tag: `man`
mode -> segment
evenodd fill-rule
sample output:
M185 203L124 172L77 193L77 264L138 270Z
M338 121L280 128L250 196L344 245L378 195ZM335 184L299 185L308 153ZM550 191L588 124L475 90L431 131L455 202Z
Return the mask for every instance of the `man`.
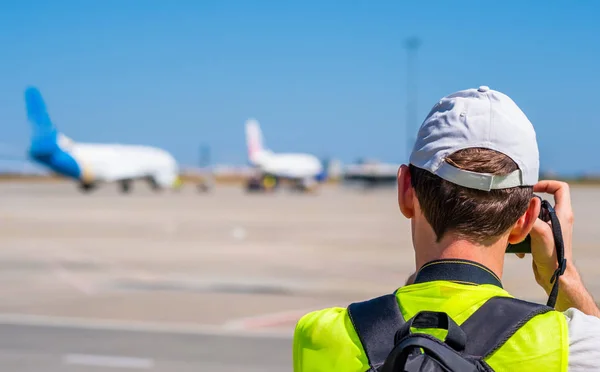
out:
M440 100L433 108L421 126L408 166L402 165L398 173L398 201L401 214L410 219L417 271L395 294L402 316L406 321L422 310L446 312L459 326L490 298L497 296L513 297L502 288L501 280L507 245L522 242L530 233L534 275L538 284L549 294L552 288L551 279L558 266L551 226L537 217L540 211L540 200L533 196L534 192L553 194L556 212L562 227L567 268L560 280L559 293L555 310L533 317L485 361L496 371L600 371L600 311L585 288L572 260L572 242L573 218L568 185L557 181L538 181L539 159L535 130L526 116L508 96L485 87L457 92ZM363 372L372 370L362 344L346 308L330 308L307 314L299 320L295 331L293 356L295 372L335 371L340 372Z

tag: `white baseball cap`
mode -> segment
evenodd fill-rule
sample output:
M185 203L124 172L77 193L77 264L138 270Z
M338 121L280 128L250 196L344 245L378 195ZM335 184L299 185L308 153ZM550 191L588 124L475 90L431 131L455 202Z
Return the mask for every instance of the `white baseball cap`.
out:
M464 187L488 191L494 189L501 189L522 186L533 186L538 182L539 172L539 154L535 131L532 124L513 100L503 93L482 86L477 89L468 89L457 92L443 98L434 106L420 127L415 144L410 157L410 163L416 167L426 170L450 182ZM445 161L449 155L467 148L485 148L497 151L508 156L518 165L519 169L507 175L496 175L473 172L457 168Z

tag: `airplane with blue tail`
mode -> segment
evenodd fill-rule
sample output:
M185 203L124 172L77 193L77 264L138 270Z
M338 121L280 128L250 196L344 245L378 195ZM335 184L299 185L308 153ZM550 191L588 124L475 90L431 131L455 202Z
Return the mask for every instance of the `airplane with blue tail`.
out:
M246 139L249 163L256 168L259 172L258 182L263 183L266 178L274 179L276 185L281 180L287 180L292 182L297 189L304 191L314 190L319 185L328 180L329 161L322 161L317 157L311 154L301 153L276 153L264 147L264 139L258 121L254 119L248 119L245 124Z
M178 165L173 156L165 150L149 146L114 144L78 143L60 132L51 120L41 93L36 87L28 87L25 91L25 102L27 117L32 129L31 141L28 154L33 161L44 166L58 174L76 181L82 191L88 192L103 183L118 183L122 192L126 193L130 191L132 182L139 179L146 180L154 190L176 188L180 185Z

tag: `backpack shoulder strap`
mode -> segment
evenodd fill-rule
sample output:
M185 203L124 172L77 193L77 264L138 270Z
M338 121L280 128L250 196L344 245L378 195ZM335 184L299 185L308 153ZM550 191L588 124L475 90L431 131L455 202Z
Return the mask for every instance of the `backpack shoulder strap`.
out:
M348 306L348 314L361 342L366 354L371 368L366 372L373 372L384 363L388 355L395 346L395 341L394 337L396 332L405 322L400 310L395 293L379 297L366 301L354 303Z
M460 326L467 335L467 343L465 349L465 353L473 356L484 358L495 352L499 348L525 324L530 320L537 315L545 313L554 309L544 305L538 304L508 297L494 297L490 299Z

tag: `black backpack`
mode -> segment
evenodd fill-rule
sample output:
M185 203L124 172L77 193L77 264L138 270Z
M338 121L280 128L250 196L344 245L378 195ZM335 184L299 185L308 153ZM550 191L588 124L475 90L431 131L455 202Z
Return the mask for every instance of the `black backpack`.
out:
M368 358L370 367L366 372L460 372L494 371L484 359L501 347L516 331L535 316L553 310L551 307L506 297L492 297L459 327L445 312L421 311L408 321L403 320L395 295L391 294L366 301L351 304L348 308L348 313ZM412 333L411 328L431 328L444 329L448 331L444 342L425 333Z

